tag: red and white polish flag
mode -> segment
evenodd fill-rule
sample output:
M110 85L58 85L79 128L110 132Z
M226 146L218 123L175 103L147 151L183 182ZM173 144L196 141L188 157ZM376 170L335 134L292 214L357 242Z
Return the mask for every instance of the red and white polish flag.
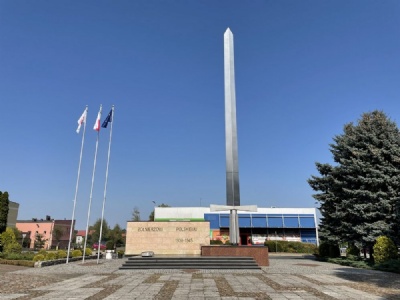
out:
M101 112L101 107L100 110L99 110L97 118L95 123L93 129L97 131L101 131L100 130L101 125L100 127Z
M76 131L78 134L80 131L80 129L83 123L86 123L87 111L87 109L85 109L81 116L78 120L77 123L78 123L78 127Z

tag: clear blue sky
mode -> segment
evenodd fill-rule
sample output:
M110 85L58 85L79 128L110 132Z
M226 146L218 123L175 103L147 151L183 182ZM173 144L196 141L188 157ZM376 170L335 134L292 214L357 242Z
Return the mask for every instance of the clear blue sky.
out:
M115 114L105 218L112 227L118 222L124 229L136 205L145 221L153 208L153 201L174 206L194 206L225 203L225 176L223 34L228 26L234 34L241 204L246 205L289 207L314 207L313 192L306 180L316 172L315 162L332 162L329 146L334 135L341 134L344 124L359 119L362 113L377 109L382 110L396 123L400 121L400 1L394 1L156 1L40 1L0 0L0 95L1 111L0 190L9 192L12 201L20 203L18 219L44 218L47 214L57 219L71 219L82 135L76 134L77 120L87 104L89 109L80 185L76 209L77 229L85 229L95 148L96 134L92 129L100 104L104 107L103 118L115 104ZM90 224L101 216L109 133L109 129L101 131Z

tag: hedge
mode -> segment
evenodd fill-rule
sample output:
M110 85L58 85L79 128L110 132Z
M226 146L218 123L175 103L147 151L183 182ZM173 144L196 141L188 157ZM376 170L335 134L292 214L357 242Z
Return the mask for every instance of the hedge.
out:
M264 245L268 247L270 253L276 252L297 253L308 253L313 254L317 252L317 246L314 244L298 242L288 241L274 241L268 240L270 241L265 241Z
M17 266L34 267L35 262L34 261L22 260L16 260L0 259L0 264L13 265Z

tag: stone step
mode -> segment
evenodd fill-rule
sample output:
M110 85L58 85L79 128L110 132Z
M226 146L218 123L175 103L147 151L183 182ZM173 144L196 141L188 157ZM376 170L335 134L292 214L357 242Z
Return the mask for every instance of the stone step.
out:
M255 260L251 257L202 257L194 258L188 257L190 258L184 257L134 257L130 257L129 256L128 261L141 261L139 260L148 261L253 261Z
M240 265L232 266L207 266L203 265L195 266L190 265L180 266L162 265L158 265L138 266L132 265L130 266L122 266L118 269L122 270L139 269L143 270L148 269L209 269L213 270L217 269L232 270L239 270L237 269L246 270L259 270L261 269L258 265L254 266L238 266Z
M120 268L121 270L132 269L261 269L252 257L130 257Z

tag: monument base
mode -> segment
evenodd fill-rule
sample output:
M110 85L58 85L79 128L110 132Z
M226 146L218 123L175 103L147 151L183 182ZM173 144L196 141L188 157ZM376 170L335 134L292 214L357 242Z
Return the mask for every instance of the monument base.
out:
M151 252L155 255L200 255L201 251L201 245L210 245L210 227L209 222L191 222L187 221L155 222L135 222L131 221L127 223L126 244L125 255L140 255L144 252L148 253Z
M229 257L227 256L240 257L253 257L259 266L269 266L268 247L248 246L201 246L201 256L222 256Z

